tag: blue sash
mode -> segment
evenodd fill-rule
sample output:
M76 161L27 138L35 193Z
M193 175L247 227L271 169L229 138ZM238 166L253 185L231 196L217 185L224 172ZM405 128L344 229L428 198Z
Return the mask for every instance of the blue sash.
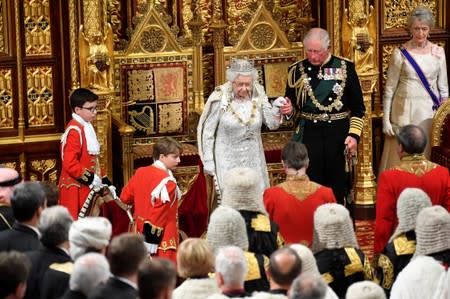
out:
M416 72L424 87L429 94L433 101L433 107L432 107L434 111L438 109L441 103L441 101L433 92L430 87L430 85L427 80L424 74L414 59L409 53L403 46L400 46L400 50L404 56L409 62Z

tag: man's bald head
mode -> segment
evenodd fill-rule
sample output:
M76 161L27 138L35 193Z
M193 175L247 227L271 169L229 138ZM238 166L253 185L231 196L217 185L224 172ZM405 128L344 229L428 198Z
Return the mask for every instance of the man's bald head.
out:
M12 193L13 187L18 184L22 182L22 179L18 172L14 169L4 166L0 165L0 203L5 203L10 204L10 201Z
M295 251L289 247L285 247L277 250L271 255L269 265L269 274L272 280L281 287L288 289L292 282L300 273L302 268L300 259Z

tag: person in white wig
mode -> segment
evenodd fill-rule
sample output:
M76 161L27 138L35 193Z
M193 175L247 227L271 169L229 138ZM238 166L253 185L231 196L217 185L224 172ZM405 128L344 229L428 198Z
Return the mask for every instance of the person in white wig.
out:
M399 272L408 264L416 250L416 237L415 228L417 216L422 209L432 205L430 198L423 190L416 188L406 188L401 193L397 201L397 216L399 223L395 231L391 237L382 254L377 257L373 257L377 260L377 279L388 297L393 283Z
M435 206L424 208L419 214L417 218L416 229L416 238L417 240L416 251L411 261L399 274L392 287L390 299L394 299L398 298L405 299L434 298L450 299L450 276L448 271L448 267L450 260L450 215L442 206Z

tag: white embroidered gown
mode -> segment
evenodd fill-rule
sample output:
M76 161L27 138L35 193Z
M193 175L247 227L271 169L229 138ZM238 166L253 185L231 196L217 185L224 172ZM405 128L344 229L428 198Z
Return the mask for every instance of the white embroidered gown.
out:
M228 82L222 85L213 92L209 98L199 123L198 132L198 137L199 149L203 162L208 161L214 161L215 165L217 180L222 192L224 177L228 170L238 167L246 167L254 169L256 172L261 174L261 193L269 186L269 182L267 168L261 136L261 127L263 122L270 130L279 128L279 119L273 115L273 108L268 99L261 85L255 84L251 101L240 102L232 100L231 83ZM252 110L255 103L257 110ZM250 116L253 112L254 116Z
M414 69L397 47L393 52L388 70L384 96L384 99L392 98L392 102L390 119L394 129L410 124L418 125L423 128L429 139L431 128L431 121L435 111L432 110L433 102L429 94L425 89ZM418 54L409 52L416 62L420 67L431 86L431 90L435 93L437 97L446 98L449 96L447 77L447 72L445 54L444 49L434 44L429 54ZM400 160L397 151L398 145L395 137L386 136L383 152L380 164L380 172L398 164ZM425 152L425 157L429 158L430 154L429 142Z

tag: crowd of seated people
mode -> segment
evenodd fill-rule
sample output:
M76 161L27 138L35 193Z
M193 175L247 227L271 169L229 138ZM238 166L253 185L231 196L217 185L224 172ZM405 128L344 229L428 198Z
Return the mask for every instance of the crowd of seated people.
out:
M17 172L7 171L3 184L4 169L0 167L0 185L9 188L8 207L12 215L0 233L0 298L141 298L184 298L188 299L215 298L349 298L441 298L450 292L450 228L448 171L422 158L424 133L416 126L406 126L399 131L401 149L405 153L400 166L382 175L385 179L395 171L406 178L380 182L379 189L390 196L377 198L383 220L390 223L388 227L380 227L376 246L382 246L371 262L360 248L355 233L351 216L347 208L331 199L329 190L307 179L304 173L308 160L306 148L289 143L283 157L288 177L287 181L271 188L280 188L268 199L258 188L260 183L257 173L249 168L233 168L225 177L222 192L222 202L211 214L205 237L199 238L187 238L175 247L177 253L176 260L153 256L144 235L134 232L124 233L112 237L112 225L108 219L101 217L84 217L74 221L65 207L47 203L50 198L41 183L23 182ZM439 193L433 184L446 184L447 194ZM300 152L303 163L292 163L292 156L297 157ZM294 239L296 230L302 235L297 242L285 241ZM299 183L303 189L290 188ZM163 234L164 230L157 231L151 234ZM303 216L306 224L301 228ZM278 192L284 196L273 197ZM285 209L291 205L298 208ZM296 206L294 200L302 205Z

